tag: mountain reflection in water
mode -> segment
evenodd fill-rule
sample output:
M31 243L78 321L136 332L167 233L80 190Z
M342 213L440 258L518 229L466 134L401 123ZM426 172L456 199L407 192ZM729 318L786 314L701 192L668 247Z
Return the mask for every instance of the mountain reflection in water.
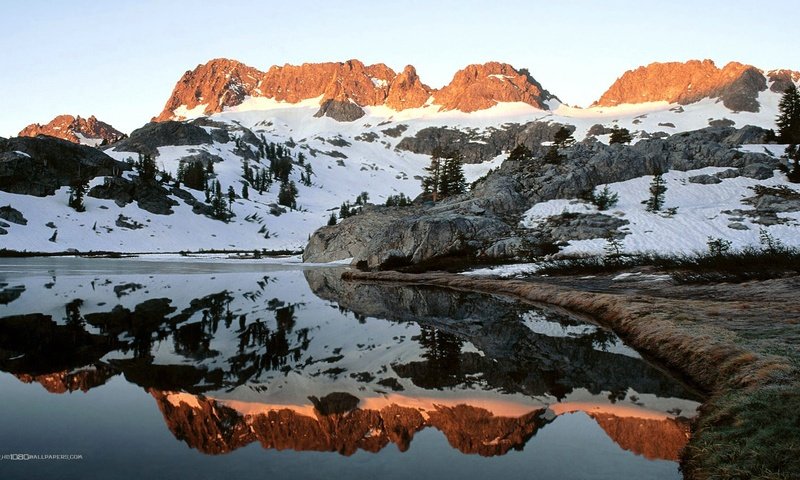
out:
M265 449L330 452L351 455L358 451L379 452L391 443L406 452L417 433L430 427L441 432L451 447L465 454L496 456L522 449L531 438L563 416L584 412L621 448L649 459L676 460L688 437L687 419L697 406L696 396L625 346L612 332L567 314L486 295L422 287L342 282L336 269L251 271L173 272L153 275L100 270L60 272L52 269L0 276L0 369L27 383L39 383L50 393L91 392L118 376L150 393L174 437L204 454L225 454L257 441Z

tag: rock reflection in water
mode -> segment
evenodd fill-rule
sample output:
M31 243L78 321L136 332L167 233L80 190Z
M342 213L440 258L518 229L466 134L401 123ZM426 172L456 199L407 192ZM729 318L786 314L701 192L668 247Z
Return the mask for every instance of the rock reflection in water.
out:
M222 275L198 283L199 275L120 277L47 277L47 288L66 301L37 311L25 297L41 294L41 277L23 282L0 312L0 369L27 383L37 382L51 393L88 392L118 375L146 390L154 398L173 436L205 454L222 454L256 442L269 449L338 452L348 456L358 451L379 452L391 443L406 452L416 433L428 427L441 431L451 446L463 453L494 456L517 450L561 415L584 411L622 448L647 458L675 460L687 437L687 423L673 414L694 406L692 393L627 350L612 333L554 311L537 309L490 296L421 287L344 283L335 269L300 272Z

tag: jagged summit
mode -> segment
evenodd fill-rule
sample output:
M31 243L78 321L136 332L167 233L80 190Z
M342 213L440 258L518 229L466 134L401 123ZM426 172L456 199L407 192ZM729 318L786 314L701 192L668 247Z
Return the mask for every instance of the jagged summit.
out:
M705 98L717 98L730 110L737 111L758 112L760 108L758 97L760 92L767 90L769 83L771 91L780 92L788 86L788 82L800 80L800 74L787 70L779 70L764 72L752 66L732 61L720 69L712 60L691 60L686 62L653 63L626 72L595 102L594 106L614 106L622 104L633 104L657 101L664 101L685 105L697 102Z
M109 124L99 120L93 115L88 118L77 117L70 115L59 115L44 126L38 123L29 125L19 132L18 136L34 137L38 135L46 135L60 138L75 143L95 146L104 142L111 143L123 137L125 135Z
M470 65L457 72L449 84L434 93L434 104L441 105L443 110L458 110L466 112L471 112L492 107L499 102L524 102L541 109L548 109L546 101L557 98L548 92L524 69L516 69L508 64L496 62L491 62L484 64L476 64Z
M321 107L316 116L328 116L341 121L352 121L364 114L362 106L385 106L397 111L421 107L430 102L444 110L456 110L471 112L489 108L500 102L525 102L537 108L547 109L547 100L554 98L535 81L526 70L518 70L508 64L492 62L481 65L471 65L456 73L451 83L439 90L432 89L421 81L414 67L408 64L399 74L384 64L366 65L358 60L311 64L274 66L264 73L235 60L214 59L185 73L174 89L161 114L153 119L157 121L187 118L190 113L195 115L217 113L228 107L239 105L248 97L265 97L289 103L294 103L319 97Z

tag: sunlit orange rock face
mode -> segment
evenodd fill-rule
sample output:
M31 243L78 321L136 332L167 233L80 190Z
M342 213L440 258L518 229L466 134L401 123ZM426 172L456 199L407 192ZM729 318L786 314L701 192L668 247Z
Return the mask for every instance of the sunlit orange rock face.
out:
M451 446L464 453L488 456L505 454L511 449L521 447L538 429L544 422L539 418L543 410L537 410L518 418L499 417L484 409L465 405L454 407L438 407L427 415L427 420L417 408L389 405L379 410L354 408L343 411L326 411L324 406L316 405L313 417L288 408L271 410L265 413L243 415L223 404L213 400L196 397L196 402L170 402L169 393L152 390L151 394L156 400L172 434L192 447L209 454L225 453L258 440L264 448L336 452L349 456L359 450L378 452L392 442L401 452L408 449L415 433L426 427L433 427L443 432Z
M544 102L549 98L549 94L543 91L542 87L525 72L514 69L511 65L495 62L491 62L481 65L470 65L456 73L451 83L434 93L434 104L441 105L443 110L459 110L465 112L472 112L489 108L500 102L522 102L527 103L537 108L546 109Z
M107 369L99 368L92 368L78 371L64 371L38 375L22 374L17 374L16 377L21 381L25 383L40 383L49 393L61 394L69 392L81 391L86 392L90 389L104 384L115 373Z
M361 107L387 104L395 108L415 108L424 104L430 96L430 88L420 82L413 67L408 67L399 75L384 64L366 65L357 60L313 64L273 66L265 73L234 60L224 59L215 59L190 71L186 72L176 86L162 113L154 120L161 121L175 118L174 110L184 104L189 110L201 105L206 105L204 114L220 113L224 108L240 104L246 96L271 98L277 101L297 103L303 100L321 97L320 105L331 100L339 102L352 102Z
M274 66L264 72L230 59L215 59L186 72L175 87L161 114L153 119L159 121L181 118L174 111L182 106L190 110L204 105L203 114L217 113L243 102L246 97L263 97L291 103L320 97L320 106L330 102L351 103L359 107L384 105L397 111L424 106L433 94L433 103L445 110L458 110L469 112L489 108L500 102L524 102L539 108L546 108L544 102L550 96L524 71L519 71L507 64L492 62L482 65L471 65L457 73L450 84L436 92L422 82L413 66L407 66L398 74L384 64L365 65L357 60L313 64Z
M174 88L173 92L167 103L163 112L155 120L160 121L172 119L173 110L184 104L191 109L203 104L209 104L205 111L210 112L222 111L224 107L238 105L249 95L254 91L262 76L262 72L234 60L224 59L215 59L190 71L185 72Z
M76 143L81 143L81 139L77 134L81 134L89 139L94 139L99 143L105 140L108 144L122 138L123 134L107 123L97 120L95 116L90 116L89 118L75 117L71 115L59 115L45 125L38 124L33 124L29 125L19 132L18 136L23 136L34 137L38 135L46 135L59 138Z
M654 63L625 72L600 98L594 105L601 106L611 106L659 101L664 101L686 105L707 98L720 98L725 106L733 110L750 111L759 111L757 99L758 93L767 89L767 81L761 71L752 66L734 62L729 63L720 69L710 60L692 60L687 62Z
M357 409L358 399L347 394L333 394L321 399L314 399L314 408L275 407L256 413L243 413L221 402L206 398L151 390L170 430L176 438L206 454L223 454L257 441L266 449L337 452L349 456L360 450L376 453L392 443L401 451L407 451L416 432L428 427L436 428L442 432L452 447L463 453L485 456L503 455L513 449L521 449L548 421L544 419L543 408L518 416L499 416L483 408L467 405L446 406L438 405L430 410L392 404L379 409ZM622 417L607 413L593 412L589 414L621 448L650 459L678 460L681 450L688 440L688 423L671 418L657 419Z
M451 446L464 453L486 456L502 455L513 449L519 449L528 441L545 422L539 417L544 410L537 410L519 417L499 417L484 409L465 405L460 405L453 407L440 407L430 413L429 424L443 432Z
M681 451L689 439L689 426L688 421L670 418L660 419L644 419L633 417L619 417L611 414L597 413L588 414L599 424L612 440L622 448L649 459L662 459L679 461Z

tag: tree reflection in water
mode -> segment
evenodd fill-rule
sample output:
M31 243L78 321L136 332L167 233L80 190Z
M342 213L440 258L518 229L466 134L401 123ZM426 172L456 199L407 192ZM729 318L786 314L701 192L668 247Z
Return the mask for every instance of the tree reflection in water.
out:
M55 315L34 312L0 318L0 368L26 382L38 382L54 393L93 389L117 374L151 392L178 438L194 438L192 446L214 443L200 438L211 423L224 417L234 432L219 424L213 430L233 443L210 448L225 451L258 439L266 445L302 424L321 435L349 435L353 443L307 441L316 448L352 452L358 447L376 451L391 441L405 449L416 431L430 425L442 430L453 445L465 452L496 455L521 446L546 423L541 409L518 417L500 417L487 410L467 405L429 407L424 418L415 408L399 405L371 410L358 408L361 399L380 397L389 388L420 399L448 389L454 398L477 391L487 392L500 400L507 394L562 399L580 389L617 403L625 400L629 389L656 396L694 399L685 388L635 356L617 355L610 350L621 343L612 332L592 326L577 334L554 336L537 333L526 326L522 319L532 311L543 321L575 328L584 324L564 315L489 296L418 287L378 286L337 283L335 278L318 278L305 274L317 299L280 296L271 291L281 283L270 277L259 277L247 288L227 288L190 299L163 297L164 288L143 284L114 286L117 300L122 292L135 291L138 301L103 309L96 307L109 299L92 296L95 288L64 304ZM314 398L294 410L278 409L261 419L261 433L246 429L246 415L212 399L216 395L239 391L272 392L277 381L290 376L310 390L298 396ZM268 425L273 417L296 423L281 434ZM348 400L346 408L328 409L333 394ZM604 419L609 428L621 428L613 416ZM340 374L347 393L334 391ZM176 400L174 395L193 395L187 404ZM509 443L490 444L505 434ZM404 424L394 424L389 418L403 419ZM313 418L302 408L313 408Z

